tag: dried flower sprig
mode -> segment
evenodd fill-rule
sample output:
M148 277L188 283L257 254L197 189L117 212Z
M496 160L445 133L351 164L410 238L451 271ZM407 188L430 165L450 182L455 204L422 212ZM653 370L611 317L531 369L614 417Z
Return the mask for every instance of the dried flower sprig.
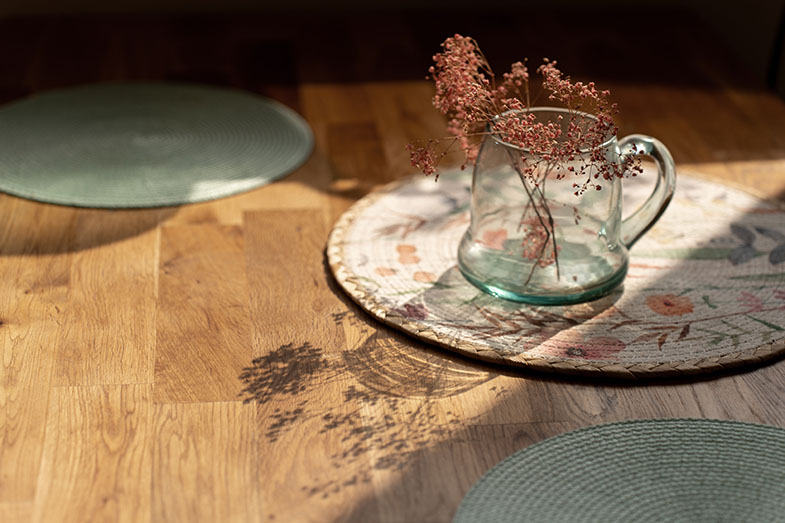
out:
M525 62L515 62L497 86L493 70L474 39L457 34L442 43L443 51L433 56L434 64L429 71L437 89L432 102L448 119L447 130L450 136L407 146L412 164L427 174L438 174L438 165L456 143L464 153L463 167L475 162L482 138L489 133L522 150L522 173L536 186L552 172L558 180L572 174L580 179L573 186L578 196L590 188L601 190L601 181L641 173L640 159L633 155L624 156L619 163L608 161L602 145L618 132L613 117L618 112L617 105L609 101L610 91L597 89L594 83L573 82L556 67L557 63L546 58L537 70L549 99L564 106L568 113L568 120L541 122L527 110L530 106L530 76Z
M546 58L536 71L542 78L542 88L549 100L562 106L566 113L548 121L539 121L535 113L531 112L530 77L526 62L515 62L497 85L495 73L473 38L457 34L443 42L441 52L433 56L434 64L429 70L436 89L432 104L448 117L447 129L449 136L407 146L412 164L427 174L438 174L438 165L457 143L464 155L463 167L476 161L482 139L489 134L512 147L507 149L511 164L518 173L528 196L528 202L519 221L524 230L522 254L533 262L528 282L536 268L555 264L558 280L559 268L555 224L544 189L547 178L563 179L569 175L577 179L572 186L577 197L589 189L601 190L603 182L642 172L640 157L634 154L624 156L617 161L606 158L606 142L618 133L614 118L618 111L617 105L610 102L610 91L598 89L594 83L573 82L557 68L557 62ZM575 222L581 218L576 211Z

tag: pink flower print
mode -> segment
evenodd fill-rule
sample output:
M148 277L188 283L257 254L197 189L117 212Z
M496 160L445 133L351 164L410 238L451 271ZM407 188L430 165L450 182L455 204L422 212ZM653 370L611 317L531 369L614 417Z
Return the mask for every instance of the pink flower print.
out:
M738 300L743 307L745 308L747 313L754 312L759 312L763 310L763 302L761 298L750 293L744 290L741 294Z
M613 359L617 353L625 349L626 345L623 341L612 337L601 336L585 340L576 339L573 343L568 340L560 340L556 342L546 342L547 348L546 352L551 355L568 358L594 360L602 360Z
M627 344L616 338L608 337L596 337L574 345L570 347L565 347L564 355L569 357L594 360L603 360L613 358L615 354L625 349Z
M397 312L408 318L419 320L423 320L427 318L429 313L428 310L424 304L408 304L404 304L402 309L398 309Z
M420 258L414 254L417 249L415 246L407 244L401 244L396 247L396 251L398 252L399 256L398 262L402 264L416 264L420 262Z
M646 298L646 303L649 308L658 314L666 316L681 316L693 312L694 308L690 299L685 296L677 296L670 293L665 295L651 295Z
M432 273L424 271L417 271L413 276L414 280L423 283L431 283L436 281L436 276Z
M489 248L499 250L504 250L504 243L508 237L507 229L501 228L499 229L489 230L483 231L482 238L479 242Z
M396 274L397 272L395 269L387 267L377 267L375 270L376 274L383 277L391 276Z

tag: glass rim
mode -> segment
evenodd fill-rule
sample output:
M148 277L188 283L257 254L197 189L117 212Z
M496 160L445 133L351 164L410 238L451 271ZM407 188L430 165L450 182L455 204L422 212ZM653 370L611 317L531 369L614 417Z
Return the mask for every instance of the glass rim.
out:
M514 114L536 112L534 111L568 114L578 114L585 118L597 122L597 117L590 113L561 107L549 106L535 106L521 109L512 109L496 115L487 124L489 135L494 141L501 145L524 152L529 153L529 150L510 143L503 140L497 133L493 131L493 123L508 115ZM598 148L603 149L608 147L617 138L617 134L611 134L604 142L595 148L580 148L577 152L581 154L587 153Z

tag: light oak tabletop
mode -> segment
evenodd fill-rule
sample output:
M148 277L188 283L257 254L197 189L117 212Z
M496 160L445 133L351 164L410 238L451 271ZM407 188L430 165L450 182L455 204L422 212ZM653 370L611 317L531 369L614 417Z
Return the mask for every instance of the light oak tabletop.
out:
M655 136L669 146L679 168L688 168L770 199L785 201L785 103L746 76L687 21L671 16L600 13L594 25L582 23L593 12L548 12L531 15L415 12L254 16L26 18L0 20L0 101L5 103L41 90L99 81L188 81L236 87L277 99L300 113L313 129L317 146L305 166L269 186L212 202L161 209L110 211L61 207L0 195L0 522L62 521L195 522L448 522L464 494L485 471L512 452L565 431L598 423L636 418L687 417L731 419L785 426L785 364L781 362L699 378L631 383L548 375L474 361L416 341L374 321L341 292L325 263L324 250L331 225L357 199L385 183L414 173L403 146L409 141L443 135L444 119L431 105L432 85L424 79L430 58L443 38L456 30L476 37L499 70L524 56L557 58L566 71L610 89L621 108L620 135L638 132Z

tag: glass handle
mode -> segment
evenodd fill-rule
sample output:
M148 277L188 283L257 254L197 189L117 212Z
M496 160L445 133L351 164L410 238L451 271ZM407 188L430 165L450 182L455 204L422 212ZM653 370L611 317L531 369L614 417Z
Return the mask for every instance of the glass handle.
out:
M636 134L625 137L619 141L620 155L628 155L643 154L653 159L658 169L658 177L654 190L647 200L632 214L621 223L621 241L629 248L658 220L669 204L674 192L676 179L675 164L669 151L659 140L645 135Z

